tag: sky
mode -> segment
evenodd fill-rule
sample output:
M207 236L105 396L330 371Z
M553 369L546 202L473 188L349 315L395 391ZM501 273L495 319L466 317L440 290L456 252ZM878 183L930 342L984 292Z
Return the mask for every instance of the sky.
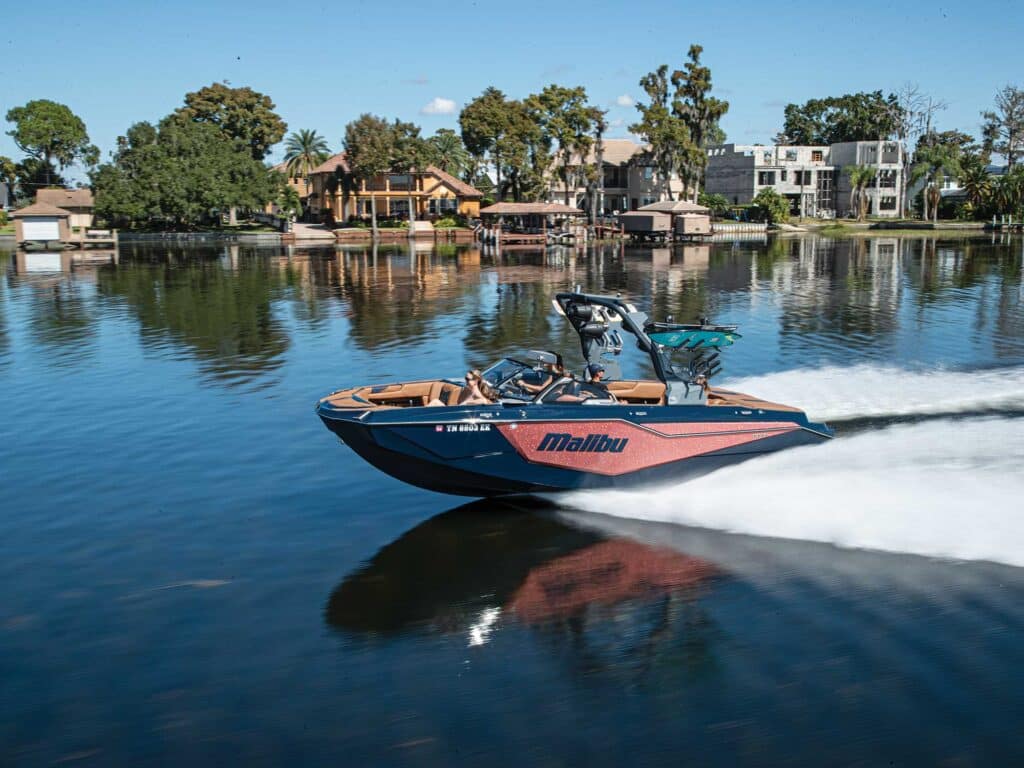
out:
M346 123L365 112L418 122L427 136L442 127L456 128L459 108L491 84L518 99L553 83L585 86L592 102L608 109L609 137L626 137L637 112L631 102L643 95L637 81L662 63L679 69L692 42L704 46L703 63L711 68L715 95L731 102L722 126L733 143L769 143L781 127L786 103L865 90L895 91L908 81L947 103L937 127L979 134L980 112L991 107L996 91L1007 84L1024 85L1024 15L1016 0L984 0L953 4L865 1L832 5L820 2L728 3L516 0L510 3L457 0L442 2L315 2L291 5L263 2L98 0L87 4L56 0L47 4L12 3L0 13L0 115L32 99L45 98L66 104L83 119L104 160L131 123L158 120L182 104L184 94L219 80L268 93L290 130L315 129L338 151ZM1 122L0 155L22 157ZM270 159L279 159L283 151L278 144Z

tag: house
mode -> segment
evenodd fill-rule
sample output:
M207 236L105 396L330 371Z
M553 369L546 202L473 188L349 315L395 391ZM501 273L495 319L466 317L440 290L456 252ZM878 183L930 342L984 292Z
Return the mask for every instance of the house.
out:
M40 243L48 243L67 242L70 238L70 221L73 214L69 211L45 202L38 202L13 212L12 217L15 224L15 242L20 245L27 242Z
M666 197L666 191L662 188L654 162L645 146L628 139L603 139L601 156L603 188L598 190L598 209L605 215L638 209L643 206L660 201ZM558 175L558 166L552 166L547 198L551 201L565 202L565 185ZM587 186L576 186L569 194L570 204L590 211L590 200ZM683 183L674 173L668 183L672 197L677 199L683 191ZM596 147L592 147L585 158L585 165L597 165ZM577 157L574 163L578 166L579 161Z
M310 184L306 178L299 176L290 176L288 170L288 164L283 162L276 165L272 166L271 170L279 172L286 177L287 184L297 192L303 211L306 211L307 207L310 189ZM272 203L267 206L266 213L276 213L276 206Z
M880 216L898 216L898 193L902 167L902 153L899 144L892 142L858 141L815 146L749 145L726 144L709 147L705 186L706 193L723 195L733 204L749 204L761 189L771 188L790 201L791 211L799 216L834 216L837 211L845 213L849 207L850 189L849 177L844 169L851 165L868 165L877 167L875 181L867 189L869 214Z
M44 204L64 210L70 214L69 226L73 230L90 228L93 224L94 200L91 190L87 189L69 189L57 188L55 189L40 189L36 195L36 204Z
M317 216L340 222L353 218L369 218L372 204L376 200L377 216L408 219L411 199L416 220L434 219L449 215L460 215L470 218L478 218L483 193L472 186L434 166L410 173L393 172L379 175L372 179L357 179L351 170L343 152L333 156L309 173L310 185L307 208Z

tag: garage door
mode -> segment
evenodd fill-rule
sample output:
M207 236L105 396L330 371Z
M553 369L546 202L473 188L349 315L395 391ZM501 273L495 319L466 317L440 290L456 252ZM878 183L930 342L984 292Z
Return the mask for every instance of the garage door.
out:
M23 224L24 240L42 241L60 240L59 223L57 217L52 218L40 218L26 219Z

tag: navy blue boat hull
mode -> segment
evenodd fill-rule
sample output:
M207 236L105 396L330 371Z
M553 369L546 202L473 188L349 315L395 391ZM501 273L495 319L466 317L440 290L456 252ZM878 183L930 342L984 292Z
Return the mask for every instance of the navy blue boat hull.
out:
M768 453L827 440L833 435L825 425L810 423L800 411L750 411L728 407L686 406L488 406L445 408L407 408L367 411L334 408L322 401L317 410L325 425L371 465L400 480L436 492L475 497L567 491L580 489L633 487L686 480Z

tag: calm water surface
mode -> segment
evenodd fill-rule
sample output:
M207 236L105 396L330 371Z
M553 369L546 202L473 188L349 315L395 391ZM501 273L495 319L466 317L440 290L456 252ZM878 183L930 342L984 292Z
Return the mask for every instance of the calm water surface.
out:
M0 582L0 764L346 765L1013 764L1024 758L1024 480L1024 299L1021 240L832 239L805 238L660 249L483 253L474 249L432 251L122 246L117 263L52 269L55 261L0 252ZM549 305L554 293L577 284L590 291L621 292L655 315L739 322L744 339L726 355L727 377L755 394L783 398L835 423L840 438L818 451L771 457L690 485L645 492L469 504L402 485L365 465L326 431L312 412L316 398L340 386L460 373L526 347L558 349L579 366L576 342ZM644 375L644 360L629 354L625 371Z

